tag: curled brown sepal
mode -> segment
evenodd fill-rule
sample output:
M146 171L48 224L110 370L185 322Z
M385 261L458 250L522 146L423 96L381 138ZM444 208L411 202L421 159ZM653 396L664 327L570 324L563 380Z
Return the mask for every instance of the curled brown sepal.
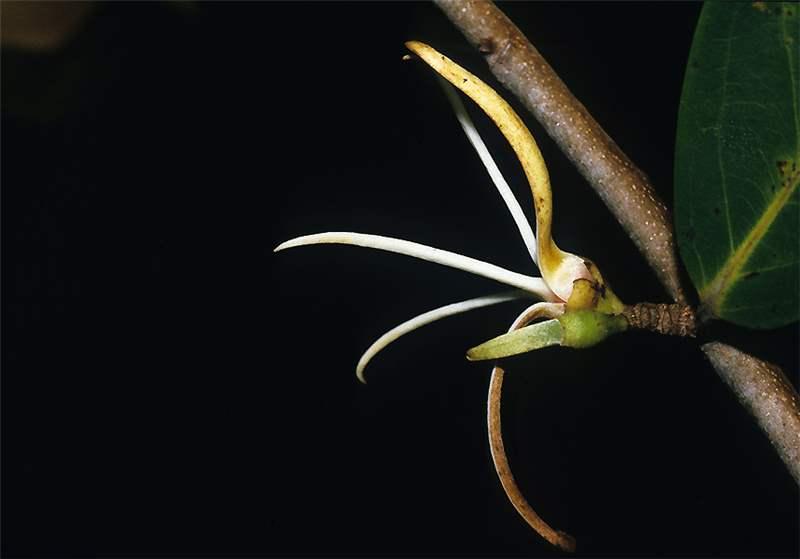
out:
M718 373L728 385L742 404L754 417L786 465L796 482L800 484L800 396L779 367L756 358L728 345L718 342L705 343L701 348Z
M501 367L496 365L493 369L490 381L488 399L488 428L490 447L493 463L507 497L518 512L532 528L551 544L563 550L571 552L575 550L576 544L574 538L564 532L554 529L539 516L524 497L514 478L506 455L502 436L501 417L501 400L504 371ZM563 313L563 305L548 303L537 303L528 308L517 318L509 329L511 331L521 328L537 318L554 318Z
M681 303L686 301L680 282L679 268L670 213L645 174L631 161L569 90L554 70L519 29L490 0L433 0L447 17L484 56L494 76L515 95L543 126L598 194L626 231L674 300Z

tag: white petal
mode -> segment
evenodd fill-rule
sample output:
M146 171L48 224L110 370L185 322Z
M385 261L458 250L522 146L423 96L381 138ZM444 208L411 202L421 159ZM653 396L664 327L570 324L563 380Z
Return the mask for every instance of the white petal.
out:
M539 298L550 301L559 301L541 278L523 275L489 263L451 252L404 240L375 235L349 232L327 232L299 237L285 242L274 249L275 252L289 248L317 244L347 244L382 250L406 255L470 272L534 294Z
M523 291L515 290L471 299L451 304L426 312L398 325L381 336L364 352L357 365L356 374L361 383L366 383L364 376L364 369L372 358L384 348L402 336L432 322L457 314L463 313L471 310L530 296Z
M467 137L474 148L489 174L495 186L499 192L512 216L533 261L536 262L536 241L534 233L521 207L499 169L478 132L465 107L454 87L443 78L439 77L440 82L445 92Z

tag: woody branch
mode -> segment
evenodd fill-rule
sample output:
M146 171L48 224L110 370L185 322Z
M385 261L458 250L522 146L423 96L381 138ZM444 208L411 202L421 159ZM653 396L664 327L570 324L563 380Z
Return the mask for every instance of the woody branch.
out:
M642 253L664 287L677 303L686 303L686 297L680 283L679 268L670 213L643 172L629 159L576 98L534 46L497 6L488 0L433 0L447 17L484 56L490 69L499 82L509 89L537 119L602 199ZM712 341L701 348L716 370L748 411L753 415L796 480L800 482L800 397L780 369L728 345Z

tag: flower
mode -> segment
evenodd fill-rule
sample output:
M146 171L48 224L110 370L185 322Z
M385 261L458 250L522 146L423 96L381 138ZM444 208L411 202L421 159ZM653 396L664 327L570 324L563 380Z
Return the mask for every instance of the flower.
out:
M477 259L405 240L376 235L351 232L325 232L291 239L277 246L275 252L291 248L316 244L347 244L398 253L456 268L489 278L515 288L514 292L503 292L449 304L408 320L383 335L365 351L357 365L357 377L364 383L364 368L376 354L398 338L429 323L474 309L526 297L533 297L551 304L537 307L539 317L556 318L564 313L577 281L587 282L579 290L583 297L591 300L593 292L606 289L596 268L586 259L559 249L551 237L552 197L547 169L535 140L511 107L492 89L478 78L428 45L412 40L405 45L442 76L442 85L463 129L508 208L532 259L542 272L541 278L511 271ZM484 143L451 83L475 101L497 125L516 153L531 186L536 214L536 235L531 229L519 204ZM476 360L514 354L494 351L490 353L470 351L467 358ZM576 300L570 305L576 308L590 307L591 303ZM524 346L528 350L543 346L529 343Z
M469 360L493 359L556 344L577 347L592 345L611 333L625 329L628 324L620 314L623 306L603 280L597 268L591 261L558 248L551 236L552 196L547 169L534 138L510 105L478 78L428 45L412 40L405 45L438 73L459 122L508 208L532 259L542 273L540 278L515 272L466 256L405 240L370 234L350 232L326 232L299 237L280 244L274 251L315 244L347 244L393 252L456 268L489 278L516 289L449 304L414 317L382 335L364 352L357 365L357 377L364 383L364 368L376 354L398 338L429 323L471 310L521 298L535 298L541 300L527 308L515 320L509 332L468 351ZM473 100L494 121L517 155L531 187L536 215L536 235L532 230L521 208L490 154L452 85L456 87ZM539 518L516 487L505 457L500 430L499 402L503 371L495 366L490 384L489 407L490 444L495 465L506 493L524 519L550 542L569 550L574 544L568 535L555 531ZM549 320L526 326L530 322L544 318Z

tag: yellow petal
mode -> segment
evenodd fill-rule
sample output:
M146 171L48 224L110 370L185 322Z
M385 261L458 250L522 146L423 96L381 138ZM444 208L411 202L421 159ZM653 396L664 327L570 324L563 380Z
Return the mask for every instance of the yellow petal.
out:
M408 41L405 46L430 66L440 75L472 99L494 122L510 144L521 164L531 187L536 213L537 259L543 278L553 292L564 301L568 300L573 288L573 281L579 278L592 279L581 257L560 250L553 241L551 234L552 212L552 196L548 172L540 151L533 137L525 125L509 104L491 88L474 75L428 45L417 41Z

